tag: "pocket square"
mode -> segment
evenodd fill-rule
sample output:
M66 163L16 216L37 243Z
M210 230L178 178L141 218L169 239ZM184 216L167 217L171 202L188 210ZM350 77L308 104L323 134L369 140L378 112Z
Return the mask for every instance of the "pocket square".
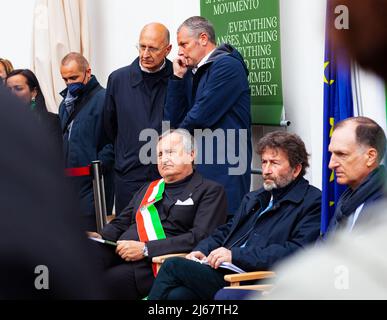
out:
M181 206L188 205L193 205L194 203L192 199L193 198L189 198L184 201L178 200L177 199L176 205L183 205Z

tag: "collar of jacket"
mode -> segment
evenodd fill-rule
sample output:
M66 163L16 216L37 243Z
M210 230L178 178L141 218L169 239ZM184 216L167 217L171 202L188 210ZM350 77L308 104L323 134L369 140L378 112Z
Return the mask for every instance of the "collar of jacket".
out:
M305 178L301 177L295 180L289 185L284 188L289 189L286 191L280 192L278 197L274 196L274 203L273 210L280 206L281 203L287 201L295 203L300 203L304 200L309 184L309 182ZM248 197L247 212L249 212L262 198L265 199L267 198L267 202L270 200L271 194L270 192L265 190L264 188L260 188L260 189L251 193L247 195Z
M216 60L224 56L228 56L239 61L242 65L247 75L249 74L249 71L246 65L242 56L239 52L239 51L229 44L221 43L210 56L206 62L199 68L197 69L199 70L208 64L211 64Z
M138 85L142 82L143 82L143 78L142 71L139 65L139 57L137 57L132 63L129 72L130 84L133 88L134 87ZM165 61L165 66L162 70L158 71L160 72L162 76L161 80L162 82L167 83L170 77L173 73L173 69L171 61L166 58Z
M93 90L95 87L99 85L99 83L95 76L93 75L91 75L91 77L89 81L87 83L84 90L82 92L80 96L81 97ZM68 89L67 87L62 91L61 90L60 95L64 98L65 98L67 94ZM78 99L79 101L79 98Z

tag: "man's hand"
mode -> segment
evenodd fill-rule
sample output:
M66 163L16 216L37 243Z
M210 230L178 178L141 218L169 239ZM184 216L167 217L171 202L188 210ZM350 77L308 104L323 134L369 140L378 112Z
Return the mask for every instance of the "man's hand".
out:
M116 252L120 257L126 261L136 261L140 260L144 258L143 251L145 244L144 242L135 241L129 240L123 240L121 241L117 241L118 246L117 244Z
M186 60L183 56L179 56L173 60L173 65L174 75L180 78L183 78L188 69L186 64Z
M192 260L192 258L196 258L200 260L202 260L206 258L206 257L202 252L198 251L194 251L190 253L185 256L186 259L188 259Z
M102 239L102 237L99 233L95 232L92 232L88 231L86 232L88 237L92 237L95 238Z
M231 264L232 259L232 255L231 250L229 250L223 247L221 247L214 250L208 255L207 260L210 266L216 269L220 266L221 263L226 262L230 262Z

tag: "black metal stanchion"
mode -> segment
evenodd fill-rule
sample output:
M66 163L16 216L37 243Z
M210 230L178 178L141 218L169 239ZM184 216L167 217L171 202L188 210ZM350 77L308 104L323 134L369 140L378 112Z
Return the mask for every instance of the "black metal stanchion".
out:
M101 161L97 160L92 162L91 169L93 177L93 184L94 200L95 206L96 220L97 232L100 233L103 227L106 225L107 221L106 203L103 174L101 168Z

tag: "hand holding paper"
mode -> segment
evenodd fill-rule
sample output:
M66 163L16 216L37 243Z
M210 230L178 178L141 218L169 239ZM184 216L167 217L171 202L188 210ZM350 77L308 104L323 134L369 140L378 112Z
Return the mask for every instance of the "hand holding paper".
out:
M214 268L215 269L217 269L220 265L222 263L226 262L231 263L232 259L232 255L231 250L227 249L223 247L221 247L214 250L208 255L207 260L208 264Z
M231 263L227 262L222 262L219 267L227 269L237 273L244 273L246 272L235 265ZM209 265L210 266L207 260L206 259L200 260L197 258L193 256L192 256L191 260L205 265Z

